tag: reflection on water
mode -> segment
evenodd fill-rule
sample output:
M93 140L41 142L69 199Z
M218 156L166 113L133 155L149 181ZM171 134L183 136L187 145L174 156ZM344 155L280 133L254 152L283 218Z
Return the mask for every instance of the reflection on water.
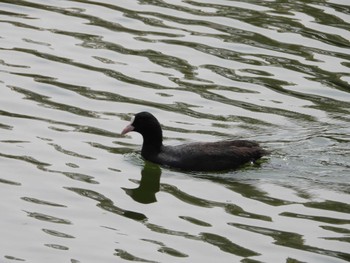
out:
M159 166L146 161L144 167L141 172L141 179L139 182L139 187L130 189L123 188L128 195L132 197L132 199L138 202L145 204L156 202L156 194L160 188L160 184L161 170Z
M87 197L94 200L98 202L97 206L109 212L110 212L114 213L118 215L125 216L125 217L137 220L143 220L147 218L145 215L132 211L125 210L114 205L113 201L99 193L86 189L68 188L67 189L79 194L80 195L84 197Z
M1 0L0 5L0 187L2 224L0 244L0 262L47 262L46 257L59 262L111 262L116 260L154 262L211 262L219 260L224 262L350 262L349 150L350 146L350 58L349 3L343 0L295 1L162 1L99 1L81 0L43 1ZM144 161L140 156L141 137L137 135L122 137L119 133L133 114L145 110L154 113L163 125L166 145L192 141L211 141L235 138L258 140L272 154L259 167L249 166L225 173L185 173L162 168Z

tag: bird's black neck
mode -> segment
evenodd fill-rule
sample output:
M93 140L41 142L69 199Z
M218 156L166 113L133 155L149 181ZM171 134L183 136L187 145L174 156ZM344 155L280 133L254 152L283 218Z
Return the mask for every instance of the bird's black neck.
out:
M141 154L147 159L147 156L152 156L156 155L161 151L162 143L162 132L160 128L159 130L153 131L153 133L152 134L146 133L148 134L143 134L143 142Z

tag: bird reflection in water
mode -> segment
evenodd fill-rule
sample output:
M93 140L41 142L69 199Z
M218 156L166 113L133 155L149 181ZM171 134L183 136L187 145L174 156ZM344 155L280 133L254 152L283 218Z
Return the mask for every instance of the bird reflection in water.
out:
M161 168L156 164L146 161L144 167L141 172L141 179L137 188L122 188L128 195L132 197L132 199L140 203L147 204L153 203L157 201L155 193L159 192L160 186Z

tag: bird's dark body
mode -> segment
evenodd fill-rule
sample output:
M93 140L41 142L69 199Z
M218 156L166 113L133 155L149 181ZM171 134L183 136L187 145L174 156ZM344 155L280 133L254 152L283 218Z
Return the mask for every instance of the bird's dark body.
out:
M199 142L173 146L162 146L160 152L156 154L148 153L144 150L141 155L147 160L163 165L184 170L199 171L216 171L234 169L245 163L258 159L264 155L264 150L260 148L258 144L252 141L238 140L233 141L224 141L205 143Z
M124 134L132 130L140 133L144 138L141 154L144 159L162 165L183 170L198 171L220 171L224 170L235 169L248 162L254 161L266 155L266 151L260 147L257 142L246 140L232 140L213 142L197 142L173 146L164 146L162 142L162 132L161 127L157 119L151 114L147 112L142 112L135 115L135 119L122 133Z

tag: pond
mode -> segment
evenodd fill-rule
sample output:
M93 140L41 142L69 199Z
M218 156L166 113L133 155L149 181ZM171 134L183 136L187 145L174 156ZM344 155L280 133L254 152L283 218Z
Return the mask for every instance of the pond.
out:
M121 1L59 0L1 0L0 5L0 178L1 217L0 262L215 262L349 262L350 258L350 5L347 0L270 1L188 0ZM142 137L135 132L122 137L121 132L135 113L146 110L155 115L162 125L165 145L174 145L196 141L206 142L233 139L246 139L258 141L270 153L257 164L248 164L236 170L221 172L186 172L159 166L144 160L140 154Z

